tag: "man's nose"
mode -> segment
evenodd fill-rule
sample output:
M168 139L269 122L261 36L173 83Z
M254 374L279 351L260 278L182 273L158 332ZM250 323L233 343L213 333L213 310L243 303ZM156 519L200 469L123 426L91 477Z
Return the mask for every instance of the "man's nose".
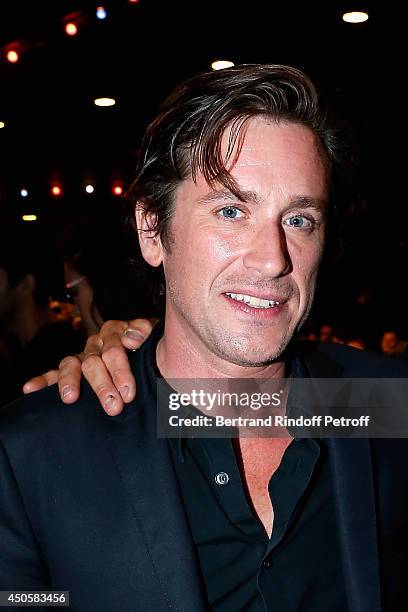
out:
M292 267L287 245L285 232L280 224L265 223L256 231L251 238L249 246L244 256L243 261L245 267L249 270L257 271L261 277L276 278L286 275L291 271Z

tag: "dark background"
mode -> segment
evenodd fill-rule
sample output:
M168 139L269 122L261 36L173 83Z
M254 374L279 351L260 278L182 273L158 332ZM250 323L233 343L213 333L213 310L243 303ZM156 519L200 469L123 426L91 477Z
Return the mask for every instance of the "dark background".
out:
M40 234L52 247L58 241L61 228L81 218L97 218L115 208L124 210L124 203L110 194L113 182L118 179L126 187L131 180L137 146L147 122L154 116L161 101L179 81L209 67L214 58L229 59L237 63L269 62L295 65L308 73L350 123L363 160L355 179L355 203L346 217L344 232L345 251L342 259L325 267L311 326L328 322L354 336L364 336L375 346L381 331L389 327L408 337L406 318L407 306L406 283L407 227L405 221L405 156L402 132L406 113L404 87L405 71L401 61L403 34L398 33L398 13L386 14L391 5L332 1L319 2L227 1L188 2L141 0L137 3L121 0L95 2L87 1L10 2L1 0L0 7L0 120L7 124L0 132L0 219L2 235L12 226L22 224L21 213L35 212L40 220L23 229ZM355 25L342 22L342 12L351 9L366 9L370 16L367 22ZM16 65L4 61L4 50L12 41L21 44L21 59ZM77 12L80 34L69 38L64 32L64 17ZM96 96L113 96L117 99L116 107L98 108L92 104ZM64 196L58 199L49 197L50 184L56 180L61 182ZM109 16L103 21L96 19L95 10L99 4L105 7ZM95 194L84 194L84 186L88 181L95 184ZM25 200L18 194L24 186L30 192Z

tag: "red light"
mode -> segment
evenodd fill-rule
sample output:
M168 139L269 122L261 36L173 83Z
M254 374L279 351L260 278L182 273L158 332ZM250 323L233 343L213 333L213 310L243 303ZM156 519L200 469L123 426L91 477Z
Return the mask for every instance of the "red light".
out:
M78 29L76 25L73 23L71 22L66 24L65 29L66 34L70 36L74 36L78 33Z
M16 63L19 59L19 54L14 50L9 50L6 55L7 61L9 61L11 63Z
M130 3L135 4L139 2L139 0L129 0Z
M61 196L62 192L61 186L55 185L51 187L51 193L54 197L58 197Z
M122 195L123 191L123 187L122 186L117 184L118 185L114 185L112 191L114 195L118 196Z

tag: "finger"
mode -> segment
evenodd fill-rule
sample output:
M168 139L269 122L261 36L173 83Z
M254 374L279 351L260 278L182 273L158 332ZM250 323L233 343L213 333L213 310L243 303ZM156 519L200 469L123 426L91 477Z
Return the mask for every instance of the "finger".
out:
M122 343L126 348L134 350L140 347L143 343L149 336L152 330L155 320L141 319L136 319L129 321L127 327L124 329L122 337Z
M136 392L136 383L129 364L128 356L125 350L117 336L110 336L104 343L102 355L102 359L107 369L116 388L119 392L124 402L128 403L134 399Z
M88 353L83 353L83 359L81 368L85 377L96 394L102 406L107 414L114 416L120 413L123 408L123 402L119 393L113 384L112 379L99 353Z
M60 395L63 402L69 404L73 403L78 400L80 393L80 382L82 374L81 369L81 358L78 354L77 356L69 356L64 358L60 363L58 373L58 386Z
M102 326L97 337L104 342L108 337L115 335L120 338L124 332L128 327L128 321L111 320L107 320Z
M90 355L96 355L100 357L102 353L102 349L104 342L100 333L99 334L95 334L88 337L84 350L79 356L82 363L84 358Z
M28 394L54 384L58 381L58 370L50 370L44 374L33 378L26 382L23 387L23 393Z
M121 335L126 324L125 322L111 321L111 325L105 325L103 336L100 333L89 338L84 352L85 356L100 356L111 380L116 389L120 394L123 401L128 403L134 399L136 390L135 381L129 365L128 356L121 342ZM109 379L105 378L104 382L107 383Z
M123 401L127 403L134 399L136 391L136 384L129 365L128 356L122 344L123 333L128 329L128 323L121 321L107 321L102 327L99 334L87 345L86 352L101 354L102 359L115 387L119 392ZM148 320L134 320L142 331L143 336L136 329L137 337L137 346L140 346L145 337L150 333L151 325Z

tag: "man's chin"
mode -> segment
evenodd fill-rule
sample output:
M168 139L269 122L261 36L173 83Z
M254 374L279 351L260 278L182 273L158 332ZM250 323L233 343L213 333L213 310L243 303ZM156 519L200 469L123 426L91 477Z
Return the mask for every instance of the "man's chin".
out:
M217 350L218 356L232 364L242 367L257 367L269 365L280 360L287 346L288 342L283 341L279 344L271 344L263 341L254 345L254 342L244 344L231 342L223 347L218 344Z
M265 355L261 355L257 354L252 356L248 356L248 354L239 356L235 355L230 358L229 361L234 364L238 366L245 367L256 367L267 366L273 363L277 362L282 358L283 350L277 350L276 352Z

